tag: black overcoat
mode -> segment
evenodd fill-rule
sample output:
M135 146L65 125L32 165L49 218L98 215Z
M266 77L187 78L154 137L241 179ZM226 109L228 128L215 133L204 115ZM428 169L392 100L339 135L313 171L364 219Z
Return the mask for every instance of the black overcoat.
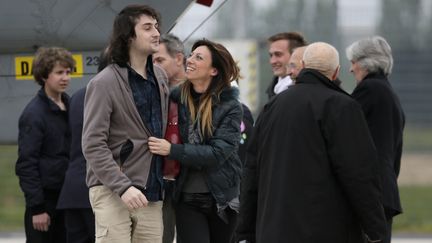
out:
M400 169L403 139L403 132L405 121L405 117L399 99L390 84L387 78L382 72L368 74L358 85L352 93L353 98L359 102L362 108L378 153L379 168L382 184L382 188L383 202L387 217L392 217L402 212L397 182Z
M278 95L267 104L257 120L248 151L242 182L240 217L238 231L238 239L246 239L252 242L266 243L270 242L311 243L321 242L342 243L359 243L364 241L362 230L372 239L381 239L386 232L384 212L380 198L380 184L378 178L376 152L360 106L347 94L321 74L311 69L304 69L299 76L296 85Z

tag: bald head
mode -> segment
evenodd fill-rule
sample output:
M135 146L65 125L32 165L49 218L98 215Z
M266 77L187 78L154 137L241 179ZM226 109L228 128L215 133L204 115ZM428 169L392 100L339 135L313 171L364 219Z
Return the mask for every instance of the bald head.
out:
M306 49L303 56L304 68L308 68L317 70L331 80L333 80L337 78L339 67L339 55L337 50L331 45L327 43L323 42L316 42L309 45Z
M295 48L292 54L291 55L288 65L288 73L293 81L296 81L296 79L298 75L302 69L302 63L301 63L306 46L302 46L302 47Z

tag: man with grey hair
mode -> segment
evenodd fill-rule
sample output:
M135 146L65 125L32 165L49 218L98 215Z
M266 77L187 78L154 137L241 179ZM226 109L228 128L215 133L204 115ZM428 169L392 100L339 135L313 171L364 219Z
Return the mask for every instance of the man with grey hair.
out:
M388 80L393 64L393 60L390 46L384 38L376 36L369 38L363 39L352 44L347 48L346 53L348 58L351 62L351 66L350 70L354 75L357 85L352 94L352 96L361 106L365 115L369 129L375 144L378 155L379 171L382 183L382 195L385 214L387 221L387 234L383 242L387 243L391 242L392 218L402 212L397 182L400 169L403 139L403 133L405 118L399 99Z
M260 243L273 242L280 242L286 239L291 242L314 243L318 242L349 243L380 242L386 233L384 212L380 198L380 185L377 170L377 156L361 108L353 99L333 82L337 78L339 70L339 58L337 50L327 43L319 42L310 45L306 48L303 58L303 69L298 76L296 85L272 99L264 108L257 121L248 151L242 182L240 219L237 231L237 239Z
M184 51L184 46L178 37L171 34L167 34L160 37L160 46L158 51L153 56L153 62L161 66L166 72L168 77L169 83L170 88L171 88L182 82L186 79L185 64L186 59Z
M171 89L186 79L185 64L186 57L184 51L184 45L177 36L171 34L167 34L160 37L160 44L159 49L153 56L153 63L160 65L167 73L170 89ZM164 227L162 243L172 243L175 236L175 223L176 221L173 203L173 193L175 181L166 179L164 177L164 182L165 196L163 202L163 221ZM178 243L180 239L176 239Z

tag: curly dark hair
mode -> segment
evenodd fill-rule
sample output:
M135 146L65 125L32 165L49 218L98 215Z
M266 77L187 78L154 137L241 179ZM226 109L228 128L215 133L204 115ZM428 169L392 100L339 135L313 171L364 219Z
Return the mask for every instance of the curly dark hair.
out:
M64 48L58 47L42 47L37 50L32 66L33 74L35 80L40 86L44 86L45 82L44 80L48 78L48 76L53 70L56 64L60 64L61 66L71 68L72 71L75 66L75 62L70 52Z
M111 36L109 45L110 47L107 54L109 62L110 63L114 62L122 66L125 66L129 60L129 39L136 37L135 26L140 16L145 15L149 16L155 19L160 27L160 16L158 12L154 9L147 5L138 4L134 4L126 7L117 15L114 21L113 27L113 31Z

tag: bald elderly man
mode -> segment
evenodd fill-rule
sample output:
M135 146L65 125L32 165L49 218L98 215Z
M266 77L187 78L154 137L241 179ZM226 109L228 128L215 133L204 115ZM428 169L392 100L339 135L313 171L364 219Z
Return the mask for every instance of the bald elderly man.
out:
M306 50L307 46L303 46L294 49L289 60L288 67L287 66L288 75L290 76L294 83L296 83L296 80L298 75L302 69L302 62L304 51Z
M240 241L263 243L274 242L312 243L320 242L347 243L381 242L386 232L384 212L380 198L380 187L377 171L377 155L360 106L334 82L339 74L339 55L334 47L326 43L318 42L310 45L306 48L303 57L303 69L298 76L296 85L279 95L265 106L256 123L254 134L251 139L242 182L240 219L237 234Z

